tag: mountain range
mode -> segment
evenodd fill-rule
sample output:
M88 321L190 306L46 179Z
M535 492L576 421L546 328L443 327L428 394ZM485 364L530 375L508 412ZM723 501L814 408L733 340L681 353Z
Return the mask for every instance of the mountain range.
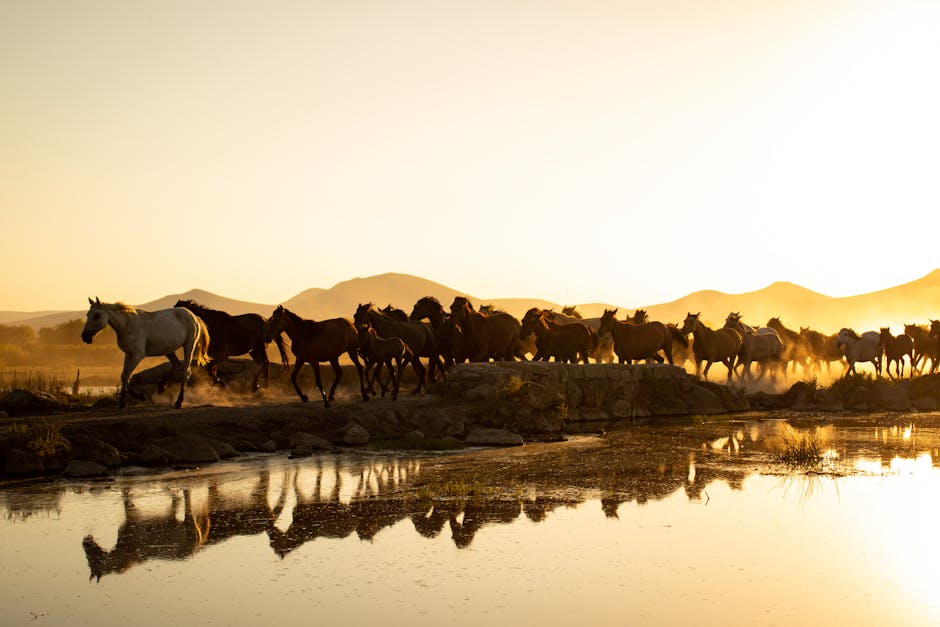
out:
M730 311L740 312L745 322L755 326L764 326L769 318L777 316L790 328L809 326L827 332L833 332L844 326L867 330L889 325L894 332L900 332L904 323L924 323L933 318L940 318L940 268L915 281L865 294L847 297L830 297L788 282L776 282L760 290L737 294L730 294L708 290L695 292L671 302L644 306L652 320L681 323L688 312L697 312L714 326L720 326ZM329 289L317 288L307 289L280 303L303 317L320 320L335 317L351 317L359 303L371 302L380 307L392 304L409 312L416 301L423 296L434 296L447 308L456 295L469 296L475 305L489 303L519 317L530 307L561 309L562 304L531 298L481 299L442 284L407 274L388 273L369 277L352 279L338 283ZM167 295L139 306L149 311L173 306L178 299L192 299L208 307L225 311L233 315L252 312L268 316L277 305L234 300L199 288L178 294ZM0 312L0 324L32 326L37 329L84 317L83 310L47 312ZM603 311L618 305L603 303L578 304L579 311L586 317L599 316ZM622 319L634 310L619 307L618 317Z

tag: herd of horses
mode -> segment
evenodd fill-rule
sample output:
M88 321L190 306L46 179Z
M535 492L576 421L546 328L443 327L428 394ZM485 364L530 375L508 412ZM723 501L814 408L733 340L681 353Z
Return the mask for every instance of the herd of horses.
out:
M486 306L475 308L469 299L458 295L447 310L434 296L419 298L409 314L390 305L381 309L370 303L360 304L351 319L308 320L279 305L268 319L254 313L233 315L182 299L172 308L151 312L123 304L91 300L81 338L88 343L104 326L111 326L125 355L119 399L120 408L125 407L127 381L144 356L165 356L175 369L184 370L176 407L180 408L193 363L205 366L213 379L222 384L217 375L219 362L247 353L258 366L252 385L254 390L269 383L267 345L274 341L299 399L309 401L297 382L304 364L310 363L324 406L329 408L342 375L340 356L347 355L358 373L362 400L368 400L378 382L382 394L397 398L404 368L412 367L417 379L416 393L456 363L526 359L574 363L655 361L681 365L692 361L697 376L706 378L713 363L725 365L729 383L735 375L745 382L801 370L807 377L836 362L844 363L843 375L856 372L855 364L871 362L880 377L883 363L888 376L904 377L905 356L911 377L918 371L935 372L940 361L940 321L932 320L929 326L905 325L905 332L895 337L887 327L859 334L847 327L830 336L808 328L789 329L775 316L762 328L745 324L737 312L729 313L722 328L710 328L697 313L689 313L681 325L650 320L644 309L625 320L617 320L618 309L606 310L601 317L583 319L573 306L559 312L532 307L520 320L506 312ZM335 376L328 392L324 391L319 367L329 362ZM290 369L285 334L296 361ZM182 361L175 354L182 347Z

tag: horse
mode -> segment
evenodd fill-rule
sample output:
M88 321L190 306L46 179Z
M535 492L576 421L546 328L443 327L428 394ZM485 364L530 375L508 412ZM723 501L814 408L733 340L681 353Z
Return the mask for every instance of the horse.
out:
M533 359L537 361L546 361L552 357L559 362L566 362L577 363L580 358L584 363L588 363L588 356L596 342L596 333L589 327L579 322L567 323L558 323L551 320L548 312L534 308L530 308L523 317L520 335L526 338L530 333L536 336L536 353Z
M272 315L264 324L262 334L264 341L268 342L285 332L291 341L291 351L295 357L295 363L292 369L290 379L301 401L308 402L308 396L302 392L297 382L297 378L304 364L309 363L314 370L316 385L320 392L325 407L329 408L334 398L334 394L343 373L338 361L341 354L345 352L353 362L359 377L362 401L369 400L364 379L363 368L358 355L358 337L352 322L345 318L336 318L320 321L305 319L287 309L279 304ZM334 379L327 396L324 391L321 379L320 362L329 362L334 373Z
M401 321L405 321L409 320L409 318L405 311L395 307L391 304L387 304L386 307L380 309L381 312L391 318Z
M855 362L871 362L875 368L876 374L880 376L882 368L881 358L882 354L881 336L878 332L870 331L859 335L853 330L849 328L842 328L837 335L837 344L842 350L847 362L847 366L842 376L850 374L857 374L855 367Z
M743 366L741 377L742 381L746 378L753 380L749 365L755 361L760 365L761 373L759 378L763 378L766 368L770 367L771 380L775 380L777 371L780 366L787 364L782 360L783 350L783 343L777 332L773 328L767 327L755 329L742 322L740 313L730 312L726 319L724 327L737 330L742 335L742 344L738 356L738 364Z
M396 400L399 392L402 373L405 365L416 359L413 352L407 344L399 338L383 338L376 333L372 326L358 328L358 334L360 353L375 362L375 368L369 385L370 389L376 380L378 379L384 398L388 382L393 383L392 400ZM380 376L383 365L387 368L389 375L388 380L383 383ZM397 377L392 362L394 361L397 367Z
M579 322L591 328L598 337L590 356L598 363L614 363L614 343L612 335L608 332L599 333L601 317L583 318L573 305L562 308L562 314L547 310L554 320L562 323ZM637 323L648 322L648 320L637 320L635 315L632 322ZM630 318L626 322L631 322Z
M914 341L912 337L906 333L896 336L892 335L889 327L880 327L880 341L886 363L885 370L889 377L891 376L891 364L895 362L895 371L898 375L898 378L903 378L904 363L903 359L906 354L910 364L910 375L913 379L914 371Z
M353 321L358 329L371 326L383 337L388 338L397 337L406 343L412 350L416 358L412 359L411 363L419 382L411 394L420 394L427 373L429 380L433 381L435 373L439 367L443 371L432 327L426 323L410 320L400 320L387 316L374 307L372 303L359 303L354 314ZM427 371L418 357L427 357L429 362Z
M914 340L914 350L912 368L917 368L918 371L922 372L928 359L930 360L931 364L929 371L932 375L937 370L938 364L936 357L938 347L936 338L931 336L929 327L923 325L909 324L904 324L904 332Z
M788 328L782 323L779 317L772 317L768 321L766 326L776 331L783 344L783 348L782 359L784 363L784 374L786 374L787 367L792 365L792 370L795 375L797 364L803 368L804 373L809 370L808 359L810 353L806 341L801 335L801 333ZM837 359L841 359L841 355Z
M722 362L728 369L728 379L730 383L734 369L734 364L742 345L742 336L737 330L722 328L715 331L700 321L700 313L688 313L680 330L682 334L687 336L692 333L694 340L692 348L696 369L696 377L702 376L706 380L711 365L715 362ZM707 362L703 373L701 370L701 361Z
M673 362L672 351L673 335L665 325L659 322L653 322L637 325L626 322L619 321L614 317L619 309L605 310L601 318L598 334L609 333L613 336L614 350L618 357L619 363L630 363L634 360L647 359L654 359L661 360L658 355L659 351L663 352L671 365Z
M831 363L841 361L844 353L838 343L838 334L827 335L807 327L800 327L799 337L805 360L810 364L811 368L821 373L821 363L826 365L827 373L831 374Z
M497 360L513 361L519 351L521 323L507 312L497 312L487 316L475 310L471 302L465 297L457 296L451 304L450 309L453 320L461 327L471 361L488 361L491 357Z
M183 377L175 406L178 410L182 405L185 387L189 379L193 361L200 367L208 362L209 334L204 321L187 309L178 307L150 312L122 303L103 303L97 298L93 301L89 298L90 307L80 336L85 343L91 344L95 335L106 326L111 326L117 337L117 344L125 354L121 378L119 409L126 407L126 387L132 373L143 358L149 356L165 356L175 370L183 367ZM182 346L183 351L182 363L174 352Z
M259 390L258 380L264 373L265 387L270 384L269 361L265 343L262 338L262 332L265 320L261 315L254 313L233 315L201 305L192 300L177 300L175 307L183 307L194 313L206 324L212 341L208 349L209 361L207 368L211 377L220 384L225 385L218 377L218 364L232 356L237 356L247 353L259 367L252 381L252 390ZM285 373L289 367L285 345L282 337L278 335L274 339L280 354Z

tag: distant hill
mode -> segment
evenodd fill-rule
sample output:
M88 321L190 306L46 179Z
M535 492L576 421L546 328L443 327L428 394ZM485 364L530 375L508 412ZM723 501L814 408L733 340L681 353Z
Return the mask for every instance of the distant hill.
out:
M791 329L808 326L827 332L833 332L846 325L861 331L887 326L899 333L904 323L924 323L933 318L940 318L940 269L921 278L905 284L857 296L833 298L787 282L776 282L760 290L739 294L730 294L709 290L695 292L672 302L644 306L652 319L680 323L688 312L700 312L704 321L720 326L729 312L740 312L747 323L764 326L769 318L777 316ZM423 296L435 296L447 308L456 295L468 296L476 306L489 303L519 317L531 306L561 310L562 305L534 298L510 298L488 299L477 297L429 280L407 274L388 273L370 277L356 278L341 282L328 289L309 288L282 303L303 317L321 320L334 317L351 317L359 303L371 302L380 307L390 303L409 312L416 301ZM141 305L144 309L153 310L172 306L179 298L189 298L207 306L234 314L253 312L268 316L276 305L238 301L202 290L194 289L180 294L168 295ZM0 324L25 324L38 328L84 317L86 309L68 312L0 313ZM594 317L617 305L599 303L577 305L583 317ZM634 309L619 307L618 317L622 319L633 313Z

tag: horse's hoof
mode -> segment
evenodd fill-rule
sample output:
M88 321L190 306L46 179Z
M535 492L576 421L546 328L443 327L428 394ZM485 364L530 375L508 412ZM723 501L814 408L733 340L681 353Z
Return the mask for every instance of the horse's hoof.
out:
M331 408L330 407L330 403L328 400L324 399L324 407L327 409Z
M182 403L181 401L177 401L174 405L175 409L180 409L182 405Z
M308 402L308 396L304 394L303 393L300 397L301 401L305 403Z

